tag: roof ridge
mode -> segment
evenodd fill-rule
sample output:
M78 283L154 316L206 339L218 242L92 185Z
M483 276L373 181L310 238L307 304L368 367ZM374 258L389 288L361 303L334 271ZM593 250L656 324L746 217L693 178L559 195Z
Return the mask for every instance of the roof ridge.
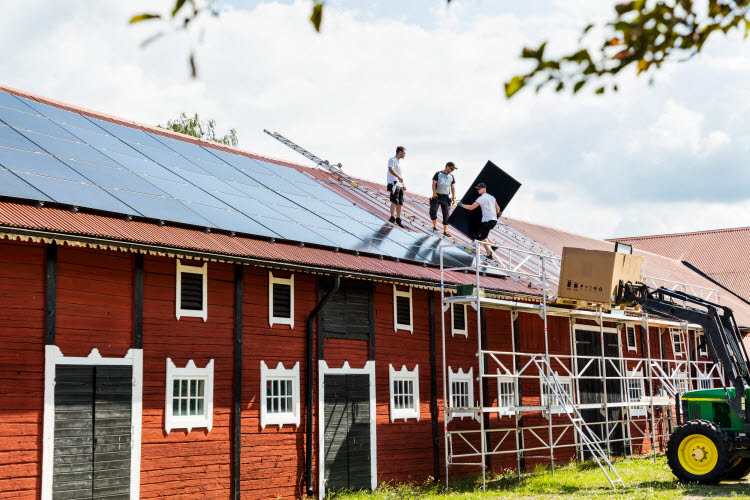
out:
M628 240L639 240L659 238L666 238L686 236L708 234L727 232L746 231L750 230L750 226L745 227L741 226L741 227L726 228L697 231L678 233L671 233L652 235L635 236L610 238L605 240L612 242Z

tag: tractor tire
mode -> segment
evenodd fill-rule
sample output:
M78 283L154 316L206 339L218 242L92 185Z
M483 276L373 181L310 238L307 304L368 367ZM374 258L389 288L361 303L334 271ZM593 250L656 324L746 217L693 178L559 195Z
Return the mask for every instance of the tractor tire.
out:
M679 479L686 482L705 484L714 484L720 482L735 464L733 445L727 434L717 424L704 420L694 420L677 427L670 437L667 445L666 452L668 464L675 476Z
M737 461L724 476L723 480L738 480L742 479L747 476L750 472L750 458L744 457L737 460Z

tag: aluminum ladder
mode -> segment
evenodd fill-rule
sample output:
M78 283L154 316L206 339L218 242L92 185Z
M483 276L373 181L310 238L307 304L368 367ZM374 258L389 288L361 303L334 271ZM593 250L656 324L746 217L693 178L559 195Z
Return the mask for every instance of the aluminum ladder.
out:
M548 399L549 406L556 406L551 404L553 395L570 420L576 432L591 455L604 474L612 488L616 489L617 484L624 487L624 483L599 443L599 438L588 425L582 417L567 391L563 388L556 374L552 369L547 359L543 357L537 357L534 361L549 388ZM553 418L550 413L549 418Z

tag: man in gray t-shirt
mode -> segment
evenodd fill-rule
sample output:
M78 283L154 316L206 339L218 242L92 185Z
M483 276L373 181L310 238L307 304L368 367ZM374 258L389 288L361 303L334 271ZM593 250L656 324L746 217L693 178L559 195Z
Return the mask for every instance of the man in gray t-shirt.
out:
M438 232L437 219L437 211L439 206L442 211L443 234L448 237L452 236L447 230L447 220L449 216L450 206L456 202L455 195L455 180L452 172L458 169L453 162L447 162L444 169L435 173L432 179L432 197L430 200L430 208L429 212L433 225L433 230Z

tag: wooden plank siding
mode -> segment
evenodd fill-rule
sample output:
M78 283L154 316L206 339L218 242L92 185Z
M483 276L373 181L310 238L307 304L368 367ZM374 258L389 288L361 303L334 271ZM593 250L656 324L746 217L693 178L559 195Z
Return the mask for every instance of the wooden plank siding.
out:
M43 414L44 370L44 292L45 254L44 245L3 240L0 244L0 301L4 305L0 310L0 388L0 427L2 431L0 442L0 497L34 498L40 496L41 480L41 433Z

